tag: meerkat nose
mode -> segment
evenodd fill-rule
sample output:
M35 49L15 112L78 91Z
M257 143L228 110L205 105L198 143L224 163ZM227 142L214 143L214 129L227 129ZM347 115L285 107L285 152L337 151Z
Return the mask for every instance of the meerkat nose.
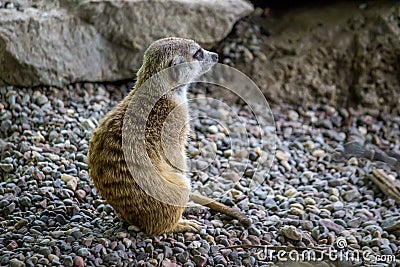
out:
M218 62L219 58L217 53L211 53L211 58L213 62Z

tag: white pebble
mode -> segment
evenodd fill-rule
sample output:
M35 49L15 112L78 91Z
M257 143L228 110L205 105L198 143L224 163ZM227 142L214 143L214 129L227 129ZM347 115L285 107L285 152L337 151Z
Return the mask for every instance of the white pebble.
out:
M68 186L66 187L74 191L76 190L78 183L77 179L73 179L73 180L68 181L66 186Z
M282 163L281 161L281 165L288 171L291 171L291 167L287 161L283 161Z
M288 155L284 152L280 150L277 150L276 153L276 158L281 161L288 161L289 157L289 155Z
M291 189L286 190L284 194L286 197L291 197L298 193L299 192L295 189L293 188L289 188Z
M304 173L303 171L303 176L309 179L313 178L314 174L313 172L309 171L305 171Z
M138 232L140 231L140 228L134 225L130 225L128 228L129 231L133 231Z
M217 132L219 131L217 126L215 125L211 125L213 126L208 127L208 131L213 134L219 133Z
M61 180L66 183L70 181L70 180L77 179L76 177L63 173L61 176Z
M315 150L312 154L313 156L319 158L324 156L325 155L325 151L323 150Z
M297 121L299 117L299 115L296 111L292 110L289 110L288 114L288 118L292 121Z
M358 128L359 132L363 135L367 135L368 130L367 129L366 127L360 126Z
M254 151L258 156L262 156L262 151L260 147L256 147L254 150Z
M316 203L316 202L313 198L309 197L307 197L304 199L304 203L307 205L315 205Z
M358 166L358 159L356 157L352 157L347 161L346 165L348 166L352 165L354 166Z
M339 196L339 190L335 188L330 188L328 191L328 193L335 196Z

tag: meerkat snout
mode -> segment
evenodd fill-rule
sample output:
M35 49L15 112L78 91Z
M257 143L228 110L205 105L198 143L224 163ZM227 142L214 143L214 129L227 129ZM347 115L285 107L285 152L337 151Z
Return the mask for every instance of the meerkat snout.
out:
M213 52L208 51L204 49L201 48L194 54L194 58L200 62L201 68L200 75L205 73L209 71L218 61L218 54Z
M178 54L171 60L170 66L171 78L175 81L179 83L189 83L201 76L203 74L209 71L218 61L218 54L213 52L208 51L200 47L196 44L193 48L189 48L188 51L182 51ZM196 51L195 48L199 48Z
M208 51L201 48L194 54L194 58L199 61L209 62L216 63L218 62L218 54L213 52Z
M219 57L217 53L211 53L211 58L213 62L217 63L219 59Z

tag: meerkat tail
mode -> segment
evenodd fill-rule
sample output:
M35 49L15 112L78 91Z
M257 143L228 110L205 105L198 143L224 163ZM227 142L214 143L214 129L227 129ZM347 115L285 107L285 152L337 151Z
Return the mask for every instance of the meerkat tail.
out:
M205 206L209 208L214 211L219 212L239 220L244 226L249 227L252 223L251 219L247 218L245 215L240 212L233 209L208 197L195 193L191 193L190 196L190 200L200 205Z

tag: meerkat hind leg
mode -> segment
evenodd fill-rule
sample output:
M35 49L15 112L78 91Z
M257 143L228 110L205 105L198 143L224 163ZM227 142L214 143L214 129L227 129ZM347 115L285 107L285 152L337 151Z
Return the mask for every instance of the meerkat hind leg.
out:
M190 220L180 219L176 227L176 228L172 231L177 233L180 232L196 232L201 229L202 226L203 225L195 220Z
M216 201L208 197L195 193L191 193L190 197L190 201L191 200L198 204L208 207L212 210L225 214L231 217L239 220L244 226L248 227L252 224L252 220L245 215L238 211L234 209Z

